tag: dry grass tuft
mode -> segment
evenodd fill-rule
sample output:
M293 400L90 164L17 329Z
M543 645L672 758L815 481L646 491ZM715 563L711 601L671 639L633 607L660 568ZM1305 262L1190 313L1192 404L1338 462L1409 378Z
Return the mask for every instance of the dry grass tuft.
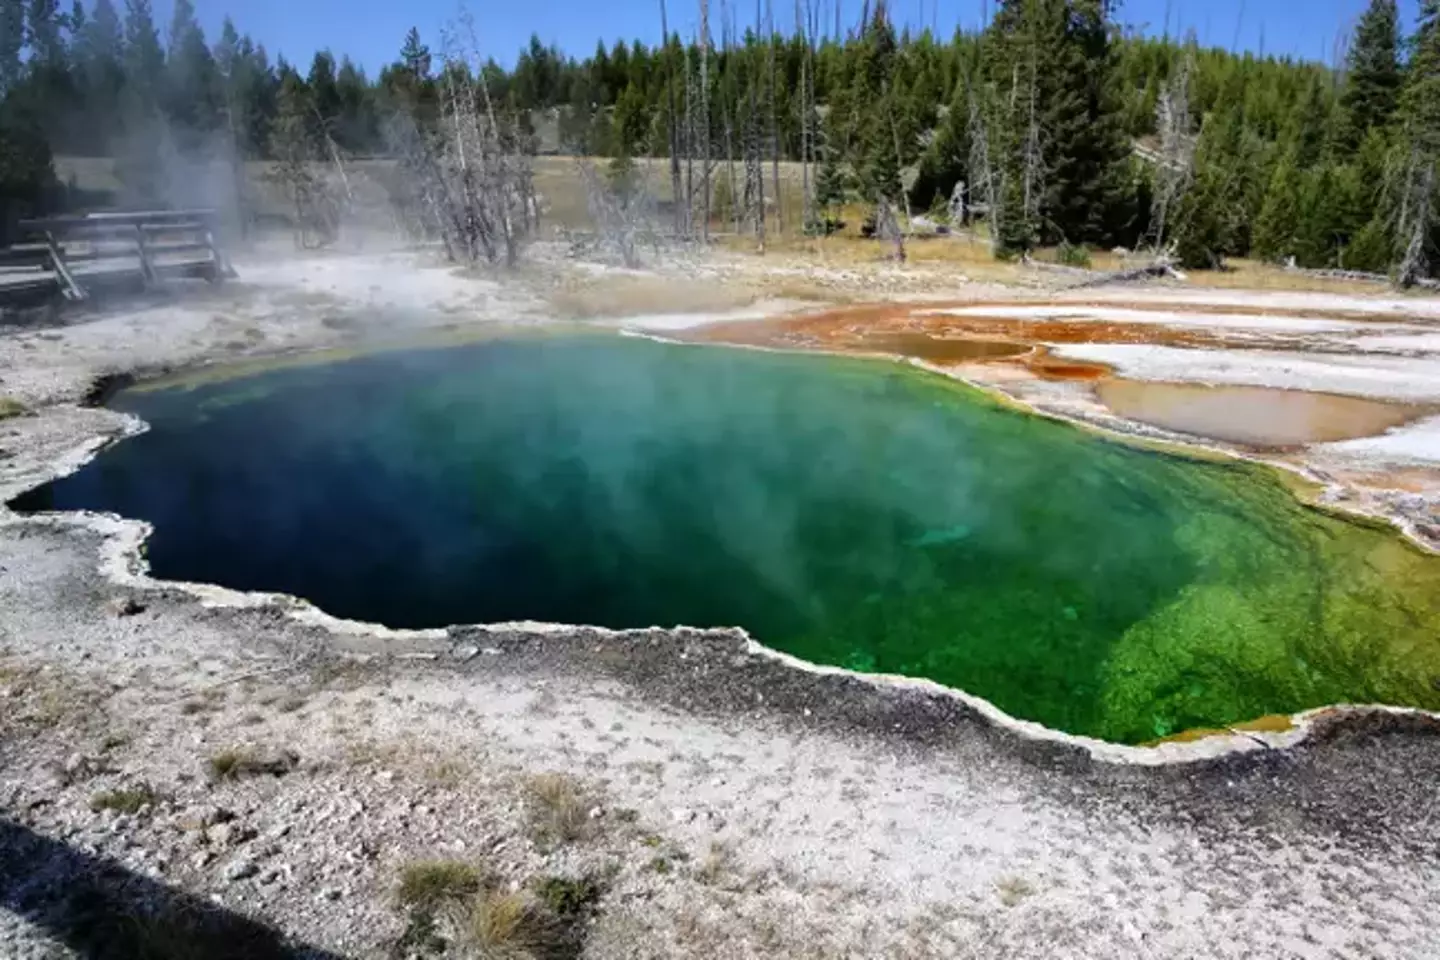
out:
M407 927L397 946L404 954L439 954L484 960L545 960L579 956L584 937L584 925L602 894L600 885L588 877L578 880L552 876L535 882L532 889L505 887L469 863L439 860L413 862L402 869L398 900L409 912Z
M149 784L143 783L131 788L110 790L98 793L91 797L90 807L93 812L108 810L130 815L137 814L144 806L153 806L160 797Z
M299 756L287 750L273 756L264 756L254 749L246 747L232 747L221 751L211 756L208 761L208 771L215 781L233 780L262 775L282 776L294 770L299 761Z
M21 416L29 412L28 407L19 401L11 397L5 396L0 396L0 420L4 420Z
M580 841L590 836L594 823L589 815L590 804L579 782L569 775L557 773L535 775L526 781L525 790L529 808L531 827L538 841L563 844Z
M431 861L418 861L407 865L402 869L399 889L397 896L401 904L422 909L434 909L448 903L467 899L478 894L484 885L480 869L462 861Z
M525 891L486 890L463 908L450 911L447 925L462 955L477 960L537 960L558 956L569 941L564 925L531 894Z
M1013 907L1035 893L1034 887L1026 880L1017 876L1006 876L997 881L996 886L1002 904L1008 907Z
M736 865L736 859L733 850L725 843L718 841L712 841L709 851L696 870L696 880L708 886L719 886L725 878L732 873Z
M572 282L548 295L548 302L554 314L567 319L590 319L600 317L626 317L650 313L706 313L725 312L748 307L758 298L760 292L741 282L705 283L687 277L618 275L588 279L583 282Z

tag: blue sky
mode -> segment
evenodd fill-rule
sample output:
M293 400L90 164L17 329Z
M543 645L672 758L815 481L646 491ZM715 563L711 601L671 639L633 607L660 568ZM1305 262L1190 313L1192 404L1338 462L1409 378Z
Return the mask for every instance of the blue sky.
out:
M372 73L395 58L408 28L414 24L433 48L439 48L438 30L458 11L457 0L193 0L206 33L213 41L227 12L241 29L265 44L272 57L283 53L289 60L306 65L316 49L328 47L338 54L348 53ZM1172 31L1193 27L1203 42L1230 47L1238 35L1239 47L1266 51L1329 60L1337 38L1346 34L1368 0L1121 0L1121 21L1156 34L1163 32L1168 10ZM654 41L659 36L657 0L470 0L484 53L508 64L532 32L576 55L590 53L598 38ZM890 0L896 18L911 24L934 21L941 33L949 33L959 21L968 27L979 23L989 0ZM699 21L697 0L668 0L671 28L689 33ZM795 0L774 0L777 22L793 23ZM163 34L168 26L173 0L154 0L155 14ZM853 24L859 16L863 0L842 0L842 23ZM754 18L753 2L738 0L736 19ZM1417 0L1400 0L1407 24L1413 19ZM833 0L823 0L827 18L833 24ZM711 0L712 22L718 19L719 0Z

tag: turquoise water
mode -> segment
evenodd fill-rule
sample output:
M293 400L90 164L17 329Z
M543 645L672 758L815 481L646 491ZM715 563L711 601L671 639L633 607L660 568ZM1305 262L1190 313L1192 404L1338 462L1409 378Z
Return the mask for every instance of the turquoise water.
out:
M1389 533L1336 520L1299 505L1270 472L1244 465L1206 464L1113 443L1062 424L1013 412L953 382L888 362L666 345L601 335L502 340L277 370L200 386L125 392L114 403L153 425L72 476L24 498L21 508L103 508L155 524L147 555L157 576L300 594L334 615L404 627L526 619L622 627L742 625L765 644L823 664L928 677L988 698L1010 713L1068 731L1133 742L1344 700L1440 707L1440 569Z

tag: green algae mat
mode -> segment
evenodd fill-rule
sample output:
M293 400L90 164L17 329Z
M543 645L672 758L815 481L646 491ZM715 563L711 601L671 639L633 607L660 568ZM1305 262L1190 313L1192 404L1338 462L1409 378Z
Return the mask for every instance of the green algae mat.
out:
M17 509L104 509L154 523L148 555L156 576L299 594L335 615L405 628L525 619L622 627L741 625L763 643L814 662L926 678L984 697L1012 715L1076 733L1129 743L1342 701L1440 707L1440 564L1388 531L1345 521L1301 505L1270 470L1146 451L1009 409L953 382L892 363L662 344L610 336L560 336L376 355L189 387L122 393L114 405L144 417L153 429L108 451L77 474L22 497Z

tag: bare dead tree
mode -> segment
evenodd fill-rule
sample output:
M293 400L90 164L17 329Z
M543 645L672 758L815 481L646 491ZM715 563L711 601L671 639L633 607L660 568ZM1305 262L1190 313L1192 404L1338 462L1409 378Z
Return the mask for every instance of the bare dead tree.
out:
M1411 150L1404 172L1397 236L1403 247L1396 275L1396 284L1402 287L1411 287L1427 276L1428 269L1428 242L1436 221L1434 198L1436 182L1436 159L1416 144Z
M784 233L784 216L781 190L779 129L775 103L776 87L776 60L773 0L765 0L766 26L764 35L767 54L767 70L766 97L769 116L769 143L773 180L773 196L777 214L776 223L777 233Z
M877 205L876 214L876 236L881 242L891 245L891 259L898 263L904 263L906 259L904 240L904 233L896 218L894 209L888 200L882 197Z
M600 252L617 258L627 267L636 268L642 265L641 248L646 245L659 250L661 240L657 228L657 203L641 177L624 177L607 182L590 159L577 158L578 173L586 194L588 211L595 228L595 240Z
M1038 90L1038 71L1032 49L1030 77L1028 85L1025 132L1023 141L1021 166L1023 182L1023 215L1027 228L1027 235L1036 236L1041 217L1041 202L1043 197L1045 172L1042 133L1037 110Z
M449 257L459 262L516 265L525 242L539 226L539 209L534 190L532 144L523 131L521 117L499 114L490 95L472 17L463 8L456 20L443 32L441 121L435 130L427 132L411 110L403 110L386 126L407 182L411 221L427 236L439 236Z
M679 130L677 120L677 110L673 63L670 53L670 38L667 11L665 0L659 0L662 35L661 51L665 59L665 82L668 105L668 134L669 162L676 235L688 235L687 205L682 203Z
M802 230L808 230L814 219L811 186L811 123L813 108L810 87L811 62L813 55L813 5L811 0L801 0L796 0L795 7L796 30L806 48L801 60L799 110L799 127L802 197Z
M967 97L969 112L968 128L970 141L969 166L972 178L970 208L972 214L984 213L992 226L991 233L992 250L999 250L999 236L994 227L1002 213L1003 195L997 178L986 109L980 98L981 93L975 84L967 84Z
M1170 213L1176 209L1192 181L1196 141L1191 131L1192 121L1190 110L1190 79L1194 69L1194 47L1190 43L1176 73L1166 84L1157 101L1157 129L1161 142L1158 156L1153 158L1156 165L1155 188L1152 202L1150 235L1156 250L1163 249L1168 239Z
M280 91L278 109L270 140L270 149L277 162L270 178L280 183L288 197L291 209L295 243L301 249L312 249L328 245L336 239L339 218L329 186L319 171L320 152L316 126L313 122L309 94L304 90L286 83Z
M445 229L444 220L448 206L438 194L444 183L433 149L410 111L402 110L384 119L382 129L389 153L397 158L398 175L388 191L396 225L401 232L416 240L439 239L445 247L447 259L458 260L457 252L449 247L452 233Z
M687 236L693 237L694 198L695 194L694 161L694 150L696 119L696 104L698 99L691 62L690 46L686 46L685 55L685 122L684 126L685 138L684 148L685 156L685 195L684 204L687 227Z
M711 130L709 104L709 51L710 41L709 18L709 0L699 0L700 14L700 35L699 39L700 111L699 125L701 136L702 202L703 206L702 221L702 240L708 244L709 239L711 195Z
M744 144L746 180L746 208L753 227L759 251L764 251L766 218L765 204L764 161L763 103L766 72L763 64L752 64L753 71L748 84L748 102ZM760 0L756 0L755 33L758 37L763 28Z
M320 112L317 106L312 99L311 106L321 138L326 148L327 153L335 169L343 190L347 207L353 207L355 198L350 179L340 149L332 134L331 126Z
M729 218L731 231L739 235L746 212L735 170L735 128L742 119L731 114L732 98L726 90L721 99L721 131L725 170L724 179L717 182L717 193L723 187L725 191L725 206L721 215ZM721 55L733 63L735 27L733 7L725 0L721 0ZM721 80L728 85L734 82L734 70L726 73ZM743 129L741 134L743 154Z

